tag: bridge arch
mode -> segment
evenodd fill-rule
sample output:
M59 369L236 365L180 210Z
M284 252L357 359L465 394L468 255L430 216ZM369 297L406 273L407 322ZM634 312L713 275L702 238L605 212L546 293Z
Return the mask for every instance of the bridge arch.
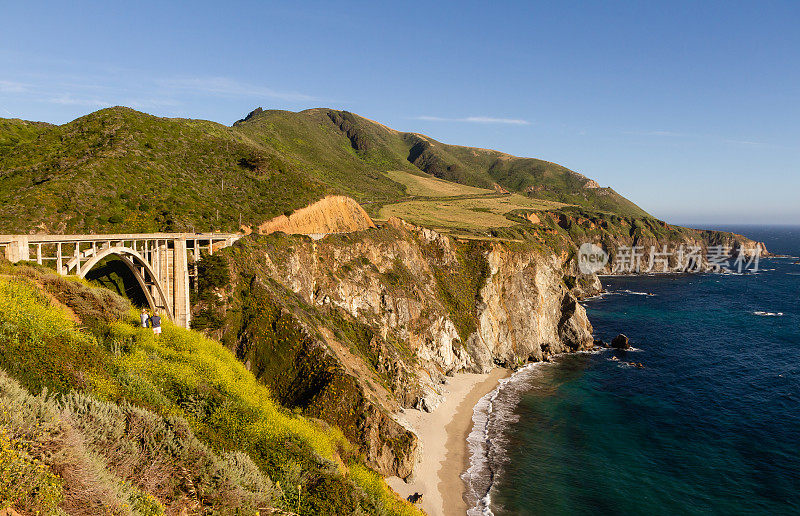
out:
M175 320L168 300L155 272L147 261L139 252L132 248L123 246L114 246L100 250L96 253L85 263L77 267L76 274L83 279L92 269L97 264L110 255L115 255L124 263L134 276L143 291L152 311L162 307L167 313L170 320ZM148 285L147 278L143 276L137 267L141 267L151 279L151 284L155 286L161 305L157 304Z
M146 302L153 308L162 308L175 324L189 328L191 319L190 290L190 277L197 278L197 261L203 250L211 254L220 249L231 245L240 238L242 234L220 233L194 233L91 234L71 235L0 235L0 251L12 263L33 259L41 265L52 265L58 274L84 277L106 257L113 255L125 264L144 293Z

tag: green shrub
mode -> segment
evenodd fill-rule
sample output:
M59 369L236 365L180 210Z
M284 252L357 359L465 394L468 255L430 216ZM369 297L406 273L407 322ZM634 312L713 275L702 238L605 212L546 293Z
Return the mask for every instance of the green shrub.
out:
M32 396L0 369L0 427L15 446L16 458L23 457L37 465L36 469L43 493L49 493L46 498L68 513L91 511L96 513L129 514L125 507L130 505L130 494L136 491L134 487L123 484L120 479L107 470L103 459L87 449L82 436L61 413L56 402L45 393L39 396ZM35 513L39 508L35 499L18 499L14 504L15 509ZM69 488L55 495L55 484L48 472L56 476L58 484ZM34 481L37 477L31 475L29 480ZM14 461L14 456L5 458Z
M74 330L74 324L65 311L49 304L48 299L34 287L33 281L27 278L0 279L0 340L4 344L0 348L0 363L23 382L31 390L37 392L43 388L67 393L71 388L88 388L88 376L103 377L107 358L92 336Z
M383 479L374 472L361 465L353 465L350 469L350 473L355 483L361 487L367 494L369 498L374 504L372 508L375 514L387 515L420 516L423 514L418 508L398 498L388 487Z
M212 290L226 286L229 280L229 273L227 260L220 255L212 255L204 253L198 263L198 287L201 296Z
M16 508L38 513L49 513L54 510L63 499L63 484L60 478L56 475L42 462L29 456L19 442L9 437L5 428L0 427L0 510L10 508Z
M190 495L185 486L192 484L194 494L204 505L221 508L231 512L270 506L274 496L271 480L260 473L250 458L242 452L231 452L225 457L219 457L196 437L185 420L179 417L165 418L127 403L119 405L100 401L78 393L72 393L61 400L62 412L74 422L74 426L82 433L88 445L107 460L117 475L134 484L140 489L153 494L169 505L176 503L185 495Z

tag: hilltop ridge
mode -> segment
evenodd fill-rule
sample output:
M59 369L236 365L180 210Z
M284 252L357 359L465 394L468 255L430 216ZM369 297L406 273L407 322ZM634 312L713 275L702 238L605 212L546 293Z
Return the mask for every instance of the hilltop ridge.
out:
M297 210L329 194L347 195L361 203L372 217L377 215L381 207L409 197L404 185L393 180L386 173L395 170L479 188L518 193L529 198L555 201L631 217L650 217L644 210L608 188L585 188L592 181L578 173L544 160L514 157L498 151L448 145L416 133L404 133L346 111L318 108L297 112L256 109L230 127L204 120L156 117L121 106L99 110L59 126L12 119L0 119L0 200L5 208L0 215L0 230L7 233L208 230L236 230L243 224L255 227L287 211Z

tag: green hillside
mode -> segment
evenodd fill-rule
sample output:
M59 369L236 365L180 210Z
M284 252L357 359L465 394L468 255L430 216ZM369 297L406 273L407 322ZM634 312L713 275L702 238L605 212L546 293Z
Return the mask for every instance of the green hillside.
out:
M122 107L103 109L60 126L0 118L0 233L39 231L74 232L237 230L241 224L252 225L303 206L328 193L342 193L358 200L374 216L383 206L410 199L406 185L393 179L386 172L395 171L443 179L469 186L494 190L499 187L533 198L573 204L627 216L644 217L648 214L610 189L586 188L589 179L555 164L530 158L517 158L494 151L446 145L417 134L399 132L353 114L321 108L298 112L257 110L231 127L200 120L160 118Z
M395 170L420 171L440 179L480 188L493 189L498 185L511 192L518 192L530 197L575 204L631 217L648 217L646 212L609 188L593 188L594 183L584 176L554 163L536 159L515 157L498 151L444 144L420 134L398 132L378 123L348 112L325 109L313 109L296 113L281 111L254 111L247 118L236 123L234 127L260 141L280 148L282 152L305 158L321 180L338 188L362 201L384 202L397 194L397 186L382 175L385 171ZM371 196L368 200L363 194Z
M0 146L0 201L4 208L0 218L2 232L28 231L38 227L51 232L96 232L116 230L137 231L209 229L234 229L240 221L261 220L315 199L326 190L324 185L295 170L275 156L253 144L243 135L219 124L202 121L158 118L125 108L113 108L99 111L60 126L30 126L18 121L5 124L0 142L17 138L16 144Z
M39 268L0 262L0 469L0 511L11 506L25 514L103 514L126 515L189 514L324 514L348 516L352 514L411 515L421 513L391 493L378 475L369 470L339 429L280 406L266 387L219 342L167 323L161 336L139 327L137 314L130 311L128 302L107 290Z

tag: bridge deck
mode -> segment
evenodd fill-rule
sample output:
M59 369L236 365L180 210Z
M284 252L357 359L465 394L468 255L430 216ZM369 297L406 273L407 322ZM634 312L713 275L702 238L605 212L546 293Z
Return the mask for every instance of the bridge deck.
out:
M0 243L9 243L24 238L30 243L71 242L81 241L82 242L117 240L174 240L179 239L184 240L224 240L230 238L237 238L242 236L242 234L234 233L142 233L138 234L95 234L61 235L39 234L26 235L12 234L0 235Z

